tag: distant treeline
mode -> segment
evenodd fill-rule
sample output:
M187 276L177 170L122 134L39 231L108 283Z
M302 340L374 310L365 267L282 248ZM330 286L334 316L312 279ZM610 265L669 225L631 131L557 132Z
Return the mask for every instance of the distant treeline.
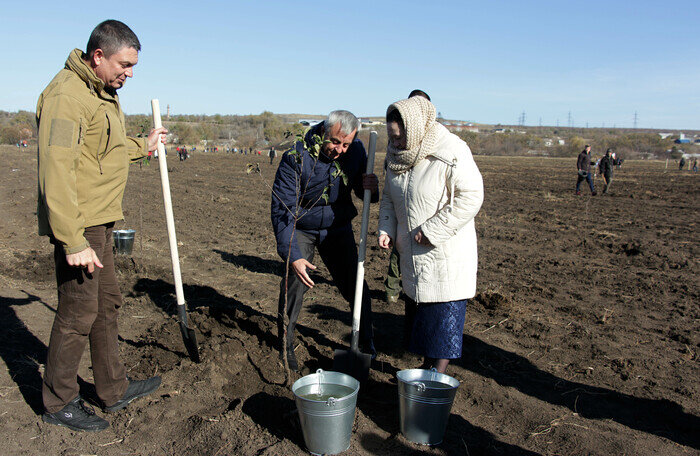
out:
M516 131L501 133L488 132L484 133L464 132L455 133L465 140L475 154L488 155L544 155L554 157L572 157L580 153L587 144L591 145L593 155L603 155L609 147L621 157L634 159L638 158L665 157L667 152L672 149L674 145L671 137L664 139L657 133L649 132L635 132L607 129L546 129L539 127L517 127ZM563 140L563 144L559 144L559 140Z
M678 136L671 136L663 140L655 130L633 130L593 128L515 127L498 129L491 126L479 126L479 132L461 131L455 133L466 141L474 154L489 155L544 155L556 157L569 157L577 155L586 144L591 144L594 155L602 155L609 147L623 158L665 158L670 150L676 150L673 141ZM258 115L172 115L164 119L164 124L173 135L172 144L195 146L204 144L229 147L262 148L273 146L282 150L291 145L296 135L303 132L306 127L298 123L298 116L274 114L266 111ZM28 111L10 112L0 111L0 143L15 144L24 140L35 142L37 133L35 114ZM145 135L151 127L151 117L147 115L127 115L126 120L127 134L134 136ZM379 135L377 147L379 151L385 150L387 141L385 129L381 126L373 128ZM684 149L697 149L698 145L684 144ZM364 131L359 138L366 140L368 136Z

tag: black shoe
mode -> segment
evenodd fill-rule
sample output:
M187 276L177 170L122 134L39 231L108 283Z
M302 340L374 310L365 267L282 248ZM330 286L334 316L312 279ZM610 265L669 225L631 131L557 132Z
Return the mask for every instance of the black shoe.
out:
M299 366L294 352L294 347L288 347L287 350L287 363L290 370L295 372L299 370ZM282 359L282 353L280 353L280 359Z
M114 412L124 408L135 399L145 396L155 391L161 384L161 376L155 376L145 380L133 380L129 379L129 384L122 398L112 405L103 407L105 412Z
M42 419L45 423L68 427L70 430L79 431L97 432L108 428L110 423L96 415L93 408L86 404L80 396L78 396L59 411L54 413L45 412L42 416Z
M368 340L361 342L359 348L361 352L366 354L370 354L372 360L375 360L377 356L377 352L375 347L374 344L373 339L368 339Z

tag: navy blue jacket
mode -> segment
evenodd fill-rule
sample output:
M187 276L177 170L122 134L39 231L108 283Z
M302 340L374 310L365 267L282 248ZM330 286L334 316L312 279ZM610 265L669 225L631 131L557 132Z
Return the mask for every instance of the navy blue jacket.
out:
M358 198L363 198L362 174L366 171L367 155L364 147L360 139L355 139L344 154L332 161L322 151L317 159L313 158L300 141L295 144L296 155L301 158L301 164L289 150L283 154L275 178L271 200L271 220L277 243L277 252L284 261L290 253L290 263L303 257L296 243L296 237L292 238L294 223L294 212L299 210L296 229L323 238L329 230L342 229L351 229L351 221L358 213L352 201L351 191L354 191ZM313 134L322 135L322 123L307 131L306 142L311 143L310 139ZM334 161L338 163L348 179L348 185L344 185L341 175L333 176L335 170ZM321 196L326 186L328 197L327 203ZM378 195L373 195L373 203L378 199Z

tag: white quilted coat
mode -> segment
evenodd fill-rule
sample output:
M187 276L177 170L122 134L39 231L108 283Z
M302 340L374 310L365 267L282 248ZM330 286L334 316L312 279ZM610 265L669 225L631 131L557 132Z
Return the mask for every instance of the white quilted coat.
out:
M477 243L474 219L483 201L483 181L467 144L441 126L435 151L406 172L397 174L388 168L380 207L379 224L379 234L387 234L395 244L400 254L400 265L404 292L418 303L442 302L472 298L476 292L477 256ZM417 244L414 237L420 227L432 245L424 246Z

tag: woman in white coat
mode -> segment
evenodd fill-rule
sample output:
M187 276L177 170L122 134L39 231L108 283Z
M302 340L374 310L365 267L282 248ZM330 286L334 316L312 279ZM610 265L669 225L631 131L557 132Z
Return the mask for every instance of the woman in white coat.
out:
M387 128L389 139L387 150L387 171L380 209L379 230L379 247L389 249L394 242L400 254L403 290L408 298L407 313L410 335L408 350L425 357L423 368L434 367L444 374L450 359L461 358L463 333L467 300L475 295L477 266L477 245L474 219L483 202L483 181L467 144L436 121L436 110L431 102L421 97L413 97L391 104L387 111Z

